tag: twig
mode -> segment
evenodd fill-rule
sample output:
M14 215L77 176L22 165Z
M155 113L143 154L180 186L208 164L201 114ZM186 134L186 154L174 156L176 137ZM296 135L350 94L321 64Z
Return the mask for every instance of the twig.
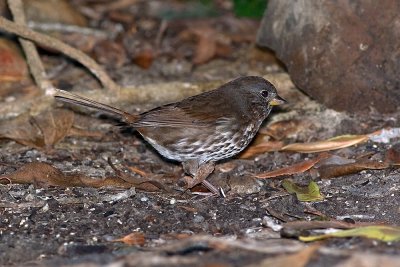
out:
M104 87L116 92L120 90L120 86L116 84L98 64L91 58L81 51L72 47L57 39L44 34L38 33L29 29L29 28L19 25L0 16L0 28L6 31L17 35L24 38L32 41L45 47L48 47L59 51L73 59L74 59L89 69L100 81Z
M41 22L29 21L27 24L30 28L34 30L46 31L53 31L69 33L77 33L85 35L91 35L100 38L107 38L110 36L104 31L103 31L91 28L78 26L76 25L71 25L59 23L47 23ZM8 0L11 1L13 0Z
M28 65L32 76L38 87L45 93L50 89L54 88L53 87L50 81L47 79L45 70L37 50L35 45L33 42L26 40L22 38L19 38L19 41L25 54ZM26 26L26 20L25 15L23 9L23 4L21 0L8 0L8 5L14 18L14 22L22 26Z
M169 25L169 24L168 20L164 19L161 22L155 41L155 46L157 50L157 52L160 48L162 41L162 39Z

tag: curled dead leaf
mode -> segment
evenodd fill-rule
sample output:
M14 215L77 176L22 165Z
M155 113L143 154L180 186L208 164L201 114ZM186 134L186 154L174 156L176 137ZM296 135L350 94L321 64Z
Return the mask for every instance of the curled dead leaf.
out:
M51 147L62 140L67 136L85 136L98 137L102 135L97 132L93 132L73 127L75 116L73 112L65 109L48 109L35 116L31 116L27 114L22 115L10 121L4 122L0 126L0 138L4 138L13 140L23 145L39 149L47 149Z
M35 123L41 131L45 146L50 146L55 144L66 137L73 125L74 119L74 113L71 111L63 109L56 109L54 110L48 110L41 113L33 118Z
M308 160L295 164L291 166L259 174L255 176L256 178L260 179L273 178L278 176L287 175L291 175L299 173L302 173L308 170L321 160L330 157L330 154L326 153L323 153L313 159Z
M281 150L286 151L293 151L303 153L311 153L329 151L347 147L352 146L359 143L367 141L370 137L367 135L344 135L338 136L327 140L305 143L295 143L284 146Z
M360 159L355 162L346 164L338 165L325 165L319 166L317 170L320 177L325 179L347 175L360 172L360 171L368 169L384 169L389 167L390 165L388 163L384 162L370 161L371 160Z
M6 123L0 127L0 138L4 138L11 139L21 144L40 149L47 148L63 139L69 132L73 124L74 118L74 113L67 110L58 109L54 110L47 110L33 117L26 114L18 117L15 119Z
M51 186L70 187L74 186L91 187L110 187L131 188L133 185L117 177L111 177L103 179L97 179L78 174L66 175L56 168L49 164L41 162L34 162L25 164L14 172L0 177L0 184L7 181L1 179L7 179L13 183L28 184L36 183L42 186Z
M122 242L128 245L135 246L143 246L145 243L146 242L144 234L140 232L133 232L123 237L118 239L112 240L112 242Z
M28 115L23 115L16 118L11 121L3 122L0 126L0 138L9 139L13 140L23 145L36 148L43 148L45 145L43 137L40 129L31 119Z

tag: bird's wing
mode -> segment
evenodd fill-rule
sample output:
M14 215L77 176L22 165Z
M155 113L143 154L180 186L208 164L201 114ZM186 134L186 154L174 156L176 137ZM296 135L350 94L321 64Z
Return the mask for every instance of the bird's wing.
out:
M205 108L202 110L179 107L177 104L171 104L162 106L141 114L139 120L131 124L134 127L189 127L194 128L209 127L210 124L217 125L225 122L229 120L224 117L217 116L212 113L206 112Z

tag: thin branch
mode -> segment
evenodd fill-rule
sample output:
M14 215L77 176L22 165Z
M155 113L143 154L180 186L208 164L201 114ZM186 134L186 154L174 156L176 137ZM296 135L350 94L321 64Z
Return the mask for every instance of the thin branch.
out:
M108 38L109 34L108 33L104 31L91 28L78 26L76 25L72 25L60 23L49 23L41 22L29 21L27 24L28 27L33 30L46 31L44 32L53 31L69 33L77 33L85 35L91 35L100 38ZM13 0L8 0L11 1Z
M0 28L8 32L12 33L41 45L42 46L51 48L59 51L82 64L92 72L100 81L104 87L116 92L120 90L120 86L114 82L100 66L91 58L81 51L68 45L61 41L57 39L44 34L38 33L33 31L28 28L17 24L0 16Z
M32 76L38 87L44 92L48 90L53 88L51 82L47 79L45 69L43 65L35 45L33 42L26 40L22 38L19 38L19 41L25 54L28 65ZM15 23L16 23L22 26L26 26L26 20L25 15L23 9L23 4L21 0L8 0L8 5L10 9L14 19Z

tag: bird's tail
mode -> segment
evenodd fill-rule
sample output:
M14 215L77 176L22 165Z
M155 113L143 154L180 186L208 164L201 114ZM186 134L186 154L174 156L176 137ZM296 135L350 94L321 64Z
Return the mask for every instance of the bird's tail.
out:
M77 95L63 90L57 89L56 88L56 93L54 96L56 99L61 101L73 104L87 107L95 109L100 110L113 114L117 115L121 117L128 123L132 123L138 120L139 116L138 115L134 115L124 111L108 105Z

